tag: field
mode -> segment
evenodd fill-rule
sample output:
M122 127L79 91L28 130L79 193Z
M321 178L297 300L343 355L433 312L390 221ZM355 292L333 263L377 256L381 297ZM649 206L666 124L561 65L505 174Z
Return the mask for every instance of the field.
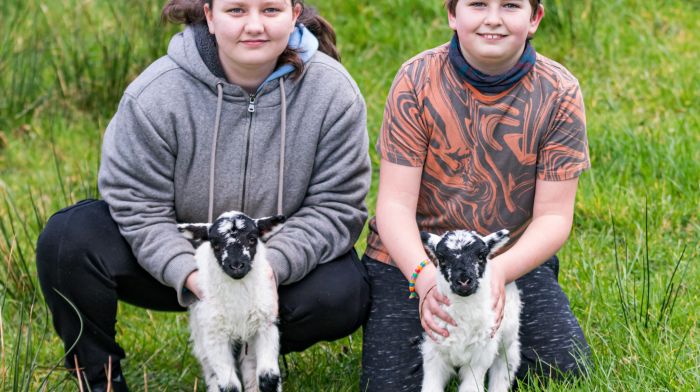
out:
M697 321L700 314L700 74L697 67L700 50L700 2L676 0L544 0L547 14L532 45L541 53L565 65L580 81L585 98L592 169L582 176L577 197L575 223L569 242L559 254L562 264L561 281L592 348L596 367L586 380L576 385L558 383L521 389L528 391L593 390L694 391L700 383L700 342ZM161 1L33 0L5 0L0 3L0 215L0 391L77 390L77 385L59 365L63 354L38 288L34 263L34 243L48 217L59 208L86 197L97 197L96 180L102 134L126 85L151 62L165 53L169 37L180 28L159 24ZM362 90L368 105L368 127L372 143L376 140L386 96L396 70L406 59L451 38L441 0L321 0L311 3L335 26L343 62ZM204 391L195 359L189 354L186 315L152 312L120 304L118 339L129 355L123 364L132 390ZM285 391L357 391L361 352L361 333L339 341L315 345L314 349L285 357ZM374 209L378 162L376 152L370 151L376 173L368 203ZM364 235L357 248L364 249Z

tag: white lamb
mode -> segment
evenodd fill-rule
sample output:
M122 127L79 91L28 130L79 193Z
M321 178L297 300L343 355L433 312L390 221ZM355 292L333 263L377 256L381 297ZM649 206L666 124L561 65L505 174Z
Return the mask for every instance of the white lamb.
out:
M450 378L458 368L460 380L459 392L483 391L486 372L489 372L489 392L507 391L513 382L515 373L520 364L519 319L521 306L520 295L514 282L505 286L505 305L503 319L499 329L491 337L496 315L492 308L489 259L493 253L508 241L508 230L501 230L483 238L474 232L459 230L446 233L442 236L421 232L421 238L439 272L436 277L438 291L449 298L450 304L444 308L458 326L442 324L449 331L449 336L436 342L425 335L422 348L424 377L422 387L423 392L443 391Z
M276 324L278 308L276 288L270 277L270 268L266 258L266 249L263 243L285 219L283 215L253 220L241 212L231 211L220 215L213 224L180 224L179 229L197 247L195 257L199 272L198 282L203 298L190 306L190 328L194 354L201 364L206 382L208 391L234 392L249 391L279 392L282 388L278 359L279 349L279 332ZM239 379L239 368L243 381Z

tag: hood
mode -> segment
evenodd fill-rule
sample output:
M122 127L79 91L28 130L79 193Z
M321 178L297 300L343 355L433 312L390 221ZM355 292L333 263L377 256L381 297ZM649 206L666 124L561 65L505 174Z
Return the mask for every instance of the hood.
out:
M168 56L184 70L209 87L217 95L217 101L212 143L209 172L209 191L208 222L212 222L214 201L216 154L223 100L224 95L250 99L249 112L254 113L253 98L240 86L229 83L226 78L218 56L218 51L214 36L209 34L206 24L201 23L193 25L188 25L183 32L176 34L171 40L168 50ZM283 207L286 119L286 98L284 82L284 76L294 71L292 64L282 64L261 83L255 94L259 94L272 90L275 84L268 83L280 78L279 88L280 100L280 132L281 136L278 184L278 214L281 214ZM318 50L318 40L304 25L298 24L290 36L288 46L297 50L304 64L308 62Z
M185 71L208 86L216 93L218 83L222 84L224 94L236 96L246 96L250 95L240 87L227 81L218 56L218 51L214 35L209 33L206 23L190 24L181 32L173 36L168 46L168 56ZM301 59L305 65L318 50L319 43L316 37L302 24L298 24L290 36L288 46L298 51ZM291 73L293 69L292 64L283 64L270 74L258 88L257 93L261 92L266 87L267 83Z

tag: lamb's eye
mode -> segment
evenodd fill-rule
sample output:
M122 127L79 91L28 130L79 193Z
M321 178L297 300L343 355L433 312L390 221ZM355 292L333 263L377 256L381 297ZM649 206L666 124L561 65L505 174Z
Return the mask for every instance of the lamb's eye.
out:
M219 252L221 250L221 246L217 243L212 243L212 249L217 252Z
M248 244L251 246L255 246L257 243L257 239L254 237L249 237L248 240Z

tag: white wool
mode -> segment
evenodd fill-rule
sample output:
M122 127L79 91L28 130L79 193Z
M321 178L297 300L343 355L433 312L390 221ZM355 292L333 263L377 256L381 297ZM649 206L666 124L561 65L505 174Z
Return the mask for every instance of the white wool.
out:
M277 315L276 287L267 274L268 269L265 246L259 241L250 272L241 279L235 280L224 273L212 250L209 242L205 242L196 249L195 257L199 270L198 283L203 295L202 299L190 306L190 327L194 353L202 365L207 384L207 390L218 391L220 386L235 387L238 391L257 390L258 376L266 374L279 376L278 354L279 350L279 333L276 325ZM238 378L235 371L237 364L230 347L235 342L243 342L242 355L239 362L243 371L242 382ZM280 381L277 391L282 391Z
M457 327L441 322L440 327L448 329L449 335L446 339L436 335L437 342L425 335L422 347L424 377L422 388L423 392L441 392L457 368L461 382L459 391L484 391L485 374L489 373L489 392L500 392L507 391L514 381L514 376L520 364L519 322L521 307L520 293L515 283L505 285L505 300L504 315L500 326L492 339L491 335L496 319L496 315L492 307L491 280L491 265L487 262L483 276L479 279L478 288L473 294L463 297L452 292L449 283L440 272L436 274L436 289L442 294L448 297L450 305L442 308L455 320ZM445 243L451 248L455 249L475 241L467 236L458 235L447 240L461 243ZM430 239L434 245L438 243L439 237ZM501 246L497 244L492 250Z

